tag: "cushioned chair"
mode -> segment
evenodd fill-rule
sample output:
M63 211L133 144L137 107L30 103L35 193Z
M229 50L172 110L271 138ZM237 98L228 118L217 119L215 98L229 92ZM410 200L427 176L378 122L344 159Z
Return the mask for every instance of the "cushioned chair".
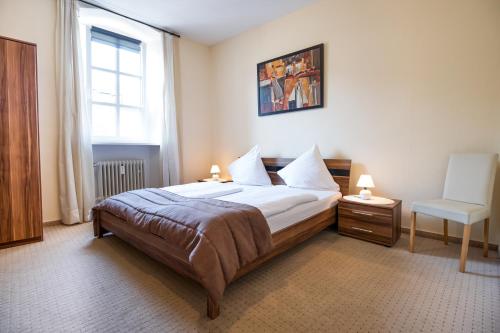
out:
M416 214L419 213L444 219L444 243L448 244L448 220L450 220L464 224L464 228L459 271L465 273L465 268L472 223L484 221L483 257L488 257L488 229L495 174L497 166L498 154L454 154L450 156L442 199L419 201L412 203L409 251L414 253L414 248L416 228Z

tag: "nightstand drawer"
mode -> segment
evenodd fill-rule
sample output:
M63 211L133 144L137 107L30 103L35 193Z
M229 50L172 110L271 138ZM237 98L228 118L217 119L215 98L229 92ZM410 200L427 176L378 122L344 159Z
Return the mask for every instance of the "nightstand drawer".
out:
M392 210L380 210L368 209L359 205L352 207L348 205L343 204L339 209L339 216L347 218L361 220L378 224L385 224L390 228L392 224Z
M391 214L392 209L388 207L380 207L368 204L357 203L348 201L344 199L341 203L342 208L360 210L372 212L384 215Z
M339 218L342 220L339 224L339 231L340 233L378 242L387 243L391 243L393 233L392 224L382 224L367 222L343 216Z

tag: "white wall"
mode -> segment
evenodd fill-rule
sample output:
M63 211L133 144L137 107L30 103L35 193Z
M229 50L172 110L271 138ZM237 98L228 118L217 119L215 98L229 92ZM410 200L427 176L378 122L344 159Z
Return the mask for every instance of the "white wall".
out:
M224 166L255 144L260 144L265 156L296 157L314 143L318 143L324 156L349 158L353 160L351 192L359 191L354 184L361 173L372 173L376 185L375 194L402 199L404 203L404 226L409 226L408 210L413 200L437 197L441 196L448 156L452 152L500 152L500 0L471 1L467 0L370 0L324 0L212 47L215 119L213 133L215 161ZM325 108L307 111L257 118L256 63L313 45L325 42ZM423 217L417 224L419 229L440 232L443 226ZM500 210L496 208L492 226L495 242L500 241ZM482 239L480 223L473 227L473 239ZM461 235L462 227L451 223L450 234ZM497 181L495 206L500 205L500 187Z
M38 48L38 82L39 120L41 151L42 194L43 204L43 221L60 220L58 196L57 153L58 113L56 107L55 76L55 34L56 0L0 0L0 35L36 43ZM210 56L208 47L190 41L182 38L179 42L177 83L179 87L177 99L179 106L179 128L182 146L181 150L184 180L188 181L207 176L211 159L211 140L210 117L207 111L210 98L208 90L210 80L208 63ZM103 151L98 151L97 155L104 158ZM146 152L142 151L141 156Z

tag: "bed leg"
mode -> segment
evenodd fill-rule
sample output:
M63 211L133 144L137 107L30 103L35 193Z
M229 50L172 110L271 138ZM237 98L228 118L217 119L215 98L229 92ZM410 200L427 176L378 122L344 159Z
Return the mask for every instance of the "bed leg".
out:
M209 295L207 298L207 316L212 320L218 317L220 313L220 309L219 304L214 301Z
M96 217L93 222L94 236L94 237L101 238L99 234L100 234L100 228L99 223Z
M104 234L108 233L108 230L104 229L99 223L98 227L98 231L97 238L103 238L104 236Z
M104 234L108 232L100 226L99 227L99 231L97 237L98 238L103 238Z
M98 215L100 213L97 213L97 214L94 218L93 224L94 230L94 236L98 238L102 238L105 233L107 233L107 231L103 228L102 227L100 223L100 216Z

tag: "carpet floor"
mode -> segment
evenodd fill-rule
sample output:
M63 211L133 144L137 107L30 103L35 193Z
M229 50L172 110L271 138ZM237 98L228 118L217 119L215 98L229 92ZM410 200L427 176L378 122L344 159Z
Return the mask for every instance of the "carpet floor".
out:
M233 332L438 332L500 332L500 261L492 251L489 258L483 258L481 249L470 248L466 274L458 273L459 244L444 245L439 241L417 237L415 254L408 254L405 234L393 249L341 236L331 231L326 231L282 255L236 282L226 290L219 319L210 321L205 315L206 296L202 288L176 274L115 237L93 239L91 223L73 226L46 226L44 230L45 242L0 250L0 332L168 332L172 331Z

